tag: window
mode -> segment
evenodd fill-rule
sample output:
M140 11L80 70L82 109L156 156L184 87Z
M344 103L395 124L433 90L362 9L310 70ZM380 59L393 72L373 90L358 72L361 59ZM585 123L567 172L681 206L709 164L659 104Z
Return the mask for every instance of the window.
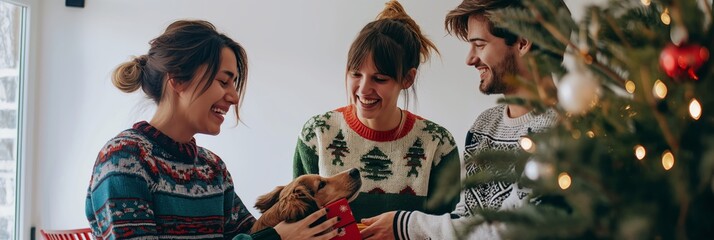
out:
M18 143L21 143L22 103L21 89L24 79L25 14L26 8L9 2L0 1L0 239L16 239L19 205L18 196L20 156Z

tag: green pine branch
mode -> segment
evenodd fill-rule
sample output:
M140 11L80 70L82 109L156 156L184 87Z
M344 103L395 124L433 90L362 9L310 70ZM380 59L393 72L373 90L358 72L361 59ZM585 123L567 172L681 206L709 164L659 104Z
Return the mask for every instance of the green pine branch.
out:
M513 33L528 39L541 49L550 53L562 56L564 52L563 44L559 42L551 37L549 38L545 31L539 25L530 11L522 9L503 9L492 12L492 20L496 26L509 29Z
M714 95L714 61L711 56L696 73L700 80L674 79L666 75L659 65L659 56L665 46L672 44L670 33L675 26L684 26L689 34L688 44L697 44L714 51L714 29L704 27L704 18L712 16L711 5L703 9L697 6L698 0L653 0L649 6L644 6L639 0L613 1L605 7L589 7L583 21L577 24L564 14L565 10L549 1L525 0L526 10L505 10L493 14L504 14L496 23L543 46L542 52L535 51L528 59L531 74L539 79L554 71L556 76L564 73L559 61L563 50L552 52L567 45L574 49L577 57L585 62L587 69L601 82L603 90L598 104L584 115L572 115L555 105L562 117L557 125L549 131L529 135L536 145L535 152L528 154L520 150L514 153L490 151L478 154L466 162L488 165L465 179L464 186L469 187L493 181L516 182L533 190L533 196L560 196L568 208L540 204L509 211L476 210L471 229L485 223L505 223L511 238L557 239L562 238L646 238L678 239L714 237L714 232L708 228L714 225L711 215L714 211L714 140ZM536 83L517 78L510 80L540 95L542 99L503 98L498 101L503 104L517 104L541 111L553 106ZM553 171L533 180L522 177L524 165L528 161L538 161L553 167ZM669 87L665 100L653 97L653 84L658 78ZM704 110L697 121L689 116L689 102L696 97ZM672 169L664 169L663 156L664 151L672 151L675 160ZM558 175L562 173L571 176L572 184L564 189L559 185ZM622 90L625 80L634 81L636 89L631 95ZM662 23L661 16L666 7L673 21L668 25ZM635 145L644 147L646 154L641 160L635 157ZM460 188L453 186L438 187L454 197ZM575 37L567 29L575 29Z

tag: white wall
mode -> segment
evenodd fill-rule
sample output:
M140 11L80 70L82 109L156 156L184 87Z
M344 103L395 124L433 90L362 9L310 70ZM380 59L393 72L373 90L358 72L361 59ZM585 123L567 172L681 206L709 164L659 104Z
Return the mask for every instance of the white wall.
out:
M292 155L298 135L303 124L310 116L345 105L344 70L347 49L357 32L381 10L385 1L311 0L300 1L226 0L203 1L187 0L101 0L86 2L85 8L66 8L61 1L43 1L35 13L41 13L34 48L38 54L32 95L36 109L29 110L34 114L33 143L28 148L35 161L32 223L40 228L60 229L86 227L84 203L91 170L97 153L107 140L136 121L150 119L153 109L152 104L139 93L123 94L112 86L109 77L113 68L133 55L144 54L148 49L148 41L159 34L173 20L184 18L199 18L211 21L221 30L242 44L248 51L250 70L248 87L241 112L245 125L227 121L219 136L197 136L198 143L222 156L234 178L237 191L247 206L252 206L257 196L291 180ZM443 21L446 12L459 4L460 0L403 0L402 4L440 49L442 56L423 66L417 82L418 107L409 107L414 112L447 127L462 146L466 131L479 113L496 102L496 96L487 97L477 91L477 71L463 64L468 45L444 34Z

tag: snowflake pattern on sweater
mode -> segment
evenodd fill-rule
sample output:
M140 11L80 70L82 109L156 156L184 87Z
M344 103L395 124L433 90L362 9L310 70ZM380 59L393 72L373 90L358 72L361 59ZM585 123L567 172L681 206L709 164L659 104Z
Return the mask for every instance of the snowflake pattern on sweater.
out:
M500 105L485 111L479 116L467 134L465 148L465 161L485 150L495 150L514 151L521 148L518 142L520 138L534 132L541 132L554 125L557 120L557 113L551 109L542 114L536 114L532 112L515 119L507 116L507 105ZM524 198L531 193L530 189L520 187L517 183L507 182L491 182L474 187L465 191L465 201L469 210L480 209L490 209L494 210L511 209L524 205ZM494 171L491 167L471 161L465 163L466 173L468 177L480 171ZM503 161L512 161L508 158Z
M483 220L480 215L473 214L474 210L483 209L504 210L517 208L527 203L526 199L531 192L530 189L520 187L517 183L501 182L493 182L462 190L459 202L450 214L435 215L416 211L396 211L393 225L396 239L449 239L455 236L458 229L470 228L467 239L501 239L500 232L505 229L505 225L501 223L483 223L472 227L472 221ZM481 152L489 150L514 150L519 148L518 139L533 132L542 132L558 122L558 113L551 109L539 114L531 112L517 118L508 118L506 105L499 105L483 112L476 120L467 134L464 160L470 160ZM462 169L463 173L468 176L483 171L494 171L493 167L474 161L466 161ZM507 158L502 161L512 161Z
M138 122L131 128L122 132L106 144L97 157L86 199L86 214L96 239L126 239L130 238L149 239L161 238L166 239L218 239L231 238L240 233L248 233L255 220L234 191L232 179L221 159L216 155L206 149L196 146L194 139L184 144L175 142L146 122Z

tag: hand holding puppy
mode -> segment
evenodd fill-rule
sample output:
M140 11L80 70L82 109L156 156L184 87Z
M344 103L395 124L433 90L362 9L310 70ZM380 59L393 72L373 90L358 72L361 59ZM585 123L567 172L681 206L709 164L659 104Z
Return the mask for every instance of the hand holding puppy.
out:
M337 228L331 229L338 221L337 217L332 218L320 224L310 228L310 225L322 217L326 215L325 209L320 209L301 220L293 223L281 222L274 227L275 231L279 234L282 240L286 240L297 239L295 240L305 239L328 240L338 235ZM321 235L317 235L328 230L329 231Z

